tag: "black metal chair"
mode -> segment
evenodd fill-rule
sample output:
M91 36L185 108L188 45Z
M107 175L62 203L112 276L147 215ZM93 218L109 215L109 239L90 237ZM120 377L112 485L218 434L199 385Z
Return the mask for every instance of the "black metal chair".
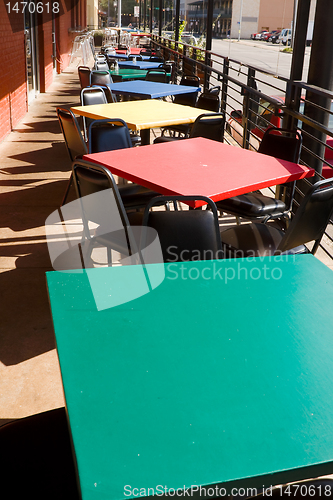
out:
M90 84L90 78L91 70L89 67L83 66L79 66L78 68L78 72L81 88L82 89L89 86Z
M219 87L214 87L212 91L210 90L199 95L195 107L209 111L214 112L219 112L221 106L221 102L218 91L217 93L215 89L219 89ZM181 124L163 128L161 136L164 137L189 137L193 124ZM168 133L170 135L165 135Z
M82 106L89 105L103 104L107 104L108 102L104 89L99 86L94 86L92 87L88 87L81 90L80 98ZM83 117L83 125L85 141L88 142L88 128L92 120L91 118Z
M333 208L333 179L323 180L318 182L309 189L285 233L269 224L256 223L244 224L231 228L221 232L222 245L226 255L230 257L247 257L273 255L284 253L292 254L305 253L315 253L331 216ZM305 244L314 241L312 248L308 249Z
M148 70L146 75L145 78L146 81L158 82L163 83L167 83L168 81L168 76L166 70L161 68L156 68L158 69L152 69Z
M113 83L113 81L109 71L108 70L102 71L93 70L91 71L90 80L90 84L91 86L95 85L99 86L100 85L107 85Z
M143 221L143 226L148 226L156 230L159 236L164 262L170 262L196 260L210 260L223 257L219 230L218 217L216 207L213 201L209 198L201 196L159 196L151 200L146 206ZM211 210L185 210L163 211L149 211L155 205L167 201L173 201L175 205L178 201L185 202L192 200L204 200L209 206Z
M88 149L82 136L80 128L75 116L72 111L66 108L62 108L58 107L56 110L60 126L64 139L66 147L71 163L73 162L75 158L81 157L88 153ZM71 175L67 185L61 204L61 207L66 202L73 179L72 174Z
M158 68L161 69L165 69L167 74L168 74L168 78L167 83L173 82L174 81L175 73L175 65L174 61L165 61L165 62L160 64Z
M180 140L185 140L189 138L202 137L218 141L222 141L223 136L224 124L225 120L224 113L206 113L198 116L194 123L191 131L189 137L172 137L162 136L158 137L154 140L154 144L169 142Z
M109 66L106 60L106 58L103 62L101 61L96 61L95 64L95 69L98 71L107 71L109 70Z
M190 106L195 106L197 100L198 94L198 92L192 92L190 93L175 95L173 101L176 104L178 104ZM195 75L184 75L181 79L179 84L182 85L198 87L200 86L200 82L199 78Z
M163 63L164 61L165 60L161 57L153 55L151 55L149 59L149 62L158 62Z
M2 476L5 480L2 490L2 498L19 499L29 497L39 500L58 500L65 497L74 500L79 500L81 497L77 483L75 463L72 452L72 446L65 408L59 408L49 411L10 422L0 427L1 471Z
M106 151L129 148L132 147L132 139L126 123L122 119L114 118L116 119L95 120L91 121L88 131L88 137L89 153L96 153ZM118 186L119 192L126 210L135 210L144 208L149 201L159 193L134 183Z
M262 219L266 223L269 219L282 218L288 218L291 211L295 186L294 182L285 184L279 188L284 190L284 200L263 195L260 193L252 193L241 195L217 202L217 206L218 210L240 217L251 219ZM280 159L298 163L302 144L302 135L298 132L285 129L269 128L265 132L257 152L276 157Z
M125 257L136 253L135 242L129 225L141 225L143 215L135 212L127 215L119 191L111 172L104 167L86 161L78 160L73 163L72 169L75 188L82 208L83 237L80 245L84 267L93 267L92 254L93 249L97 247L105 247L107 251L107 259L105 264L112 265L112 250L120 253Z

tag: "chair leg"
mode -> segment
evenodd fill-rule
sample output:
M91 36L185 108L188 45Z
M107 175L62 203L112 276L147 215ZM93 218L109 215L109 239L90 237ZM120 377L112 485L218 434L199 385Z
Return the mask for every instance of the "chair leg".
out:
M73 174L71 174L71 175L68 182L64 196L62 201L60 205L61 206L63 206L65 203L69 193L69 191L73 183Z

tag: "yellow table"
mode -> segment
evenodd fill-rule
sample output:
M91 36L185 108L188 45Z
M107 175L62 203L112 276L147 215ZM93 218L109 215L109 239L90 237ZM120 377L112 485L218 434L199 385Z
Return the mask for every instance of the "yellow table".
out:
M135 131L140 131L143 145L150 143L150 128L161 127L182 124L193 123L200 114L207 113L207 110L193 107L176 104L169 102L152 99L146 100L129 101L107 104L93 105L74 107L71 108L74 113L86 117L96 119L111 119L120 118L126 122L129 128Z

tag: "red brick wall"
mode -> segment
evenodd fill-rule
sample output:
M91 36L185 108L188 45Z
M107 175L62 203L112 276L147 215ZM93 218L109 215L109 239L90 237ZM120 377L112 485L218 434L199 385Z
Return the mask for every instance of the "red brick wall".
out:
M8 14L6 9L5 2L0 2L0 64L1 71L0 86L0 140L8 134L17 124L23 117L27 110L27 94L26 75L25 52L23 24L23 15L15 12Z
M5 2L0 2L0 66L1 70L0 87L0 141L13 129L24 116L28 109L26 67L23 14L15 12L8 14ZM68 12L66 6L71 3L67 0L60 0L61 6L61 15L56 18L57 61L57 68L58 74L69 65L72 42L78 33L69 32L69 28L86 27L86 17L85 0L78 0L80 4ZM38 30L39 65L40 79L40 91L45 92L51 84L53 79L52 36L52 16L45 12L40 15Z

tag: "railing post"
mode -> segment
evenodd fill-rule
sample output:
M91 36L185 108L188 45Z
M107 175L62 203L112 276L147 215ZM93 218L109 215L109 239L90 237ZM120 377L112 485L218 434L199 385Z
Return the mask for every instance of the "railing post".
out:
M252 125L253 117L256 117L257 109L257 103L254 102L254 97L251 98L250 92L246 91L244 96L243 107L243 116L245 121L244 125L243 142L242 148L249 149L250 139L250 132ZM248 68L247 86L253 88L257 91L257 87L255 79L255 70L252 68Z
M295 36L293 47L292 62L290 76L290 81L287 86L286 97L285 103L287 108L298 110L297 101L299 106L299 95L297 96L297 89L293 88L292 83L293 81L302 79L306 41L310 7L311 0L298 0L297 14ZM283 127L291 129L295 127L295 121L288 113L283 120ZM298 94L300 94L299 90Z
M221 95L221 110L224 114L224 122L226 121L226 107L227 103L228 87L229 64L229 60L228 58L224 58L223 65L223 77ZM223 129L224 130L223 135L223 142L224 140L225 125L224 123Z
M333 55L333 32L332 28L333 10L333 2L328 2L325 0L317 0L312 44L308 76L308 84L328 90L333 90L333 67L332 63ZM320 158L324 157L325 152L326 134L315 130L313 131L305 123L303 129L313 135L314 139L304 133L302 158L308 165L315 169L318 173L322 174L322 161L314 156L307 153L305 149L307 148ZM314 93L308 90L306 94L306 99L311 102L315 103L318 107L305 103L304 115L311 118L327 127L329 119L329 113L324 110L330 109L331 103L331 99Z
M162 31L163 15L163 0L159 0L159 35L160 39L162 35ZM161 40L160 41L161 43Z

